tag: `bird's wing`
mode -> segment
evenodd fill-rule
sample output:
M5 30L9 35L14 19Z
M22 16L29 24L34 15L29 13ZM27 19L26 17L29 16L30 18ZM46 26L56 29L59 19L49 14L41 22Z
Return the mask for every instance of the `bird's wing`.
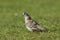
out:
M45 28L39 25L37 25L37 28L41 30L45 30Z
M40 25L34 20L32 20L32 23L35 25Z
M45 30L45 28L41 26L35 21L33 21L33 23L34 27L35 27L40 30Z

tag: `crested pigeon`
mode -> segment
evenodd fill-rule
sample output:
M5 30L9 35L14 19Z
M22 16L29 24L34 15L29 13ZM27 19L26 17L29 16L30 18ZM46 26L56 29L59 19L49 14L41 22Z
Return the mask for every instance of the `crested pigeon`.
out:
M37 31L46 31L46 28L45 28L41 26L34 20L29 16L27 12L23 12L23 15L25 20L25 24L27 29L32 32Z

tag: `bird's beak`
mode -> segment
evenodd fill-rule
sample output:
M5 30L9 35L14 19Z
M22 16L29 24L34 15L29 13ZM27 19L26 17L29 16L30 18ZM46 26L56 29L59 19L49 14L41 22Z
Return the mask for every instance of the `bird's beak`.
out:
M23 17L24 15L24 11L22 15Z

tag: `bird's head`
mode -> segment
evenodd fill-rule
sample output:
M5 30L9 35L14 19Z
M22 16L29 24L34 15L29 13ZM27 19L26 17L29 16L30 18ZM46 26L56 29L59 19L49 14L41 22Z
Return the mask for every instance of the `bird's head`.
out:
M31 18L28 14L27 12L23 12L23 15L25 19L31 19Z
M27 12L23 12L23 16L26 17L24 16L29 16Z

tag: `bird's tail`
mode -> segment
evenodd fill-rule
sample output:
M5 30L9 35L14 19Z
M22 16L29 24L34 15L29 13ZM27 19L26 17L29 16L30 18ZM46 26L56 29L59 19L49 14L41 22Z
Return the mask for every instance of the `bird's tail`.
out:
M48 32L48 29L44 27L37 25L38 29L41 31Z

